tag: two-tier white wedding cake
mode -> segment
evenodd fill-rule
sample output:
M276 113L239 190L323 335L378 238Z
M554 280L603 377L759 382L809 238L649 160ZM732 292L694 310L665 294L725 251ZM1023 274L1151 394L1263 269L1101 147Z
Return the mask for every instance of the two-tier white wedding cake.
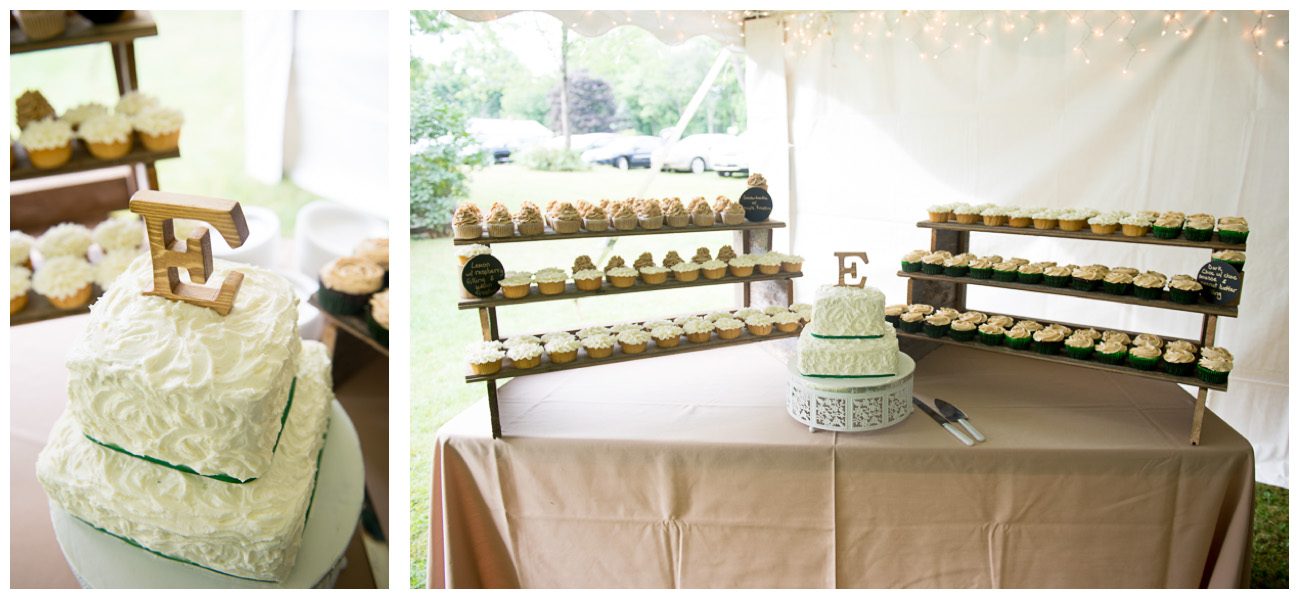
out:
M816 292L812 321L801 333L797 346L798 371L804 376L840 378L859 377L889 377L898 373L899 344L893 327L884 318L885 296L878 288L823 285Z

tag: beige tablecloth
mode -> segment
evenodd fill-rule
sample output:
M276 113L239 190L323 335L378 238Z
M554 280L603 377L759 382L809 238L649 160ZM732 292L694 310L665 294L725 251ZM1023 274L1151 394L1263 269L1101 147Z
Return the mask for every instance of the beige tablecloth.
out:
M1234 587L1248 584L1253 498L1253 458L1250 443L1208 411L1199 448L1188 445L1193 398L1173 384L946 346L919 361L914 391L924 401L940 396L964 409L989 440L968 449L920 411L890 429L856 433L811 432L785 413L785 365L761 344L518 378L501 387L500 402L505 438L493 440L485 400L441 428L435 451L429 580L432 587Z

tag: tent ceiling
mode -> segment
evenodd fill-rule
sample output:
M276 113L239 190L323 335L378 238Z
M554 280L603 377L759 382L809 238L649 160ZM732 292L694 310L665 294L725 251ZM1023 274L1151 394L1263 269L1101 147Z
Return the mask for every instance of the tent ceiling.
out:
M742 48L744 44L742 23L753 11L679 11L657 10L629 11L611 10L549 10L540 11L555 17L572 30L586 37L597 37L617 27L629 25L643 28L654 35L665 44L678 45L695 36L706 36L736 49ZM466 20L478 22L495 20L519 11L511 10L449 10L451 14Z

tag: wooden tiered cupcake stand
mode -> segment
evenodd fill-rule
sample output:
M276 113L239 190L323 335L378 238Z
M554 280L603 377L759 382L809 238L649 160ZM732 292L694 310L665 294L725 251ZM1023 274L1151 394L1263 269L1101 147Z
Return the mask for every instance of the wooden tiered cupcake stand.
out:
M1159 299L1146 300L1135 296L1110 294L1100 290L1092 291L993 280L899 271L898 276L908 278L908 302L951 307L963 312L971 309L966 306L966 285L978 285L1074 297L1202 314L1200 340L1188 340L1199 347L1214 346L1218 317L1237 317L1237 306L1213 304L1201 299L1195 304L1180 304L1169 300L1167 292ZM968 252L970 232L1023 235L1181 247L1208 250L1245 250L1246 244L1231 244L1220 241L1217 233L1207 242L1196 242L1183 238L1159 239L1152 236L1132 237L1120 234L1095 234L1088 230L1078 231L1046 230L977 224L940 223L923 221L916 226L931 229L931 252L943 250L956 254ZM970 341L957 341L948 337L932 338L920 333L907 333L900 330L897 334L902 338L956 345L984 351L995 352L1171 382L1198 388L1190 435L1191 445L1198 445L1208 390L1227 391L1227 384L1210 384L1194 376L1174 376L1159 370L1144 371L1123 365L1109 365L1093 360L1074 359L1063 354L1052 355L983 344L977 338ZM1049 321L1077 329L1093 327L1086 325ZM1033 318L1008 315L1018 320ZM1005 314L995 311L980 311L989 314Z

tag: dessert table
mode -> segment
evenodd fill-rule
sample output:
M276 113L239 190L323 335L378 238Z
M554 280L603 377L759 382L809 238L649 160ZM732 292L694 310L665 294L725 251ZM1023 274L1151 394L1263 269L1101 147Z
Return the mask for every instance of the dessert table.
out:
M431 587L893 588L1244 587L1248 584L1253 502L1253 453L1249 442L1212 413L1206 412L1200 447L1187 444L1192 395L1170 383L946 346L918 360L914 394L925 402L940 397L962 408L988 440L968 448L919 410L890 428L859 433L812 432L785 413L785 343L774 342L517 378L499 389L502 439L492 439L485 400L443 425L435 446L429 580Z

